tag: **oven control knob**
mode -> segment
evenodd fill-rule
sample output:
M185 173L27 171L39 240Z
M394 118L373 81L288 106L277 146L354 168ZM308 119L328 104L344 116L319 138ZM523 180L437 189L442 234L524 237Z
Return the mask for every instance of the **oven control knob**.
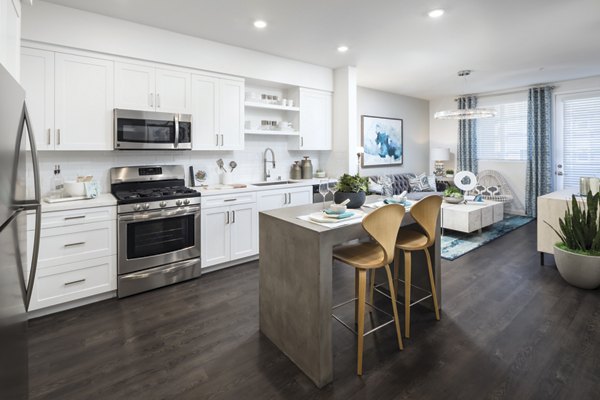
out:
M167 206L167 203L165 201L161 201L159 204L160 207L163 208Z
M176 204L178 207L182 205L182 200L176 200Z
M137 204L133 205L134 212L135 211L140 211L142 207L140 204Z
M188 205L190 204L190 200L188 199L184 199L183 202L184 205Z
M150 204L149 203L145 203L143 206L144 210L148 210L150 208Z

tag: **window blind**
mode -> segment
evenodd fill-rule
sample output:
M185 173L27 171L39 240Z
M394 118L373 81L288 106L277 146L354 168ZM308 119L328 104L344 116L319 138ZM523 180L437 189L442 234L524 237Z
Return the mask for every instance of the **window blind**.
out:
M479 160L526 160L527 142L527 93L523 92L509 96L505 95L483 98L479 102L478 107L493 108L497 111L496 117L477 120L477 155Z
M563 153L564 187L579 187L579 178L583 176L600 176L600 95L592 97L570 98L563 100Z

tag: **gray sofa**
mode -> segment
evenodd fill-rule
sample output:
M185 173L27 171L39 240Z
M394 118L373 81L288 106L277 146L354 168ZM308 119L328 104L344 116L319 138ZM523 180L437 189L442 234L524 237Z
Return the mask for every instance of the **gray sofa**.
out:
M441 191L413 191L410 184L410 180L416 178L416 175L411 173L405 173L401 174L396 174L386 175L391 178L393 191L393 195L399 194L406 190L408 193L406 198L413 200L419 200L425 197L433 195L442 195L441 188L436 188ZM384 176L369 176L369 192L381 194L381 181Z

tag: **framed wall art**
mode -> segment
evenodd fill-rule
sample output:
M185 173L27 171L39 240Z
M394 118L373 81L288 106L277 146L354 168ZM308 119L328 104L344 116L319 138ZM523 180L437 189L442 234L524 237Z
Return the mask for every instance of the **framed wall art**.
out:
M396 165L403 165L403 120L395 118L381 117L361 115L362 146L364 147L364 154L362 158L362 168Z

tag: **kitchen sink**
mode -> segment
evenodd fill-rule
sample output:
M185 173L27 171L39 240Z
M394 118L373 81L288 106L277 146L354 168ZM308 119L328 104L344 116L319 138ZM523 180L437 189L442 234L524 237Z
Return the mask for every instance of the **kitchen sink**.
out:
M251 184L254 186L266 186L281 185L297 183L298 182L292 181L271 181L267 182L263 182L255 183Z

